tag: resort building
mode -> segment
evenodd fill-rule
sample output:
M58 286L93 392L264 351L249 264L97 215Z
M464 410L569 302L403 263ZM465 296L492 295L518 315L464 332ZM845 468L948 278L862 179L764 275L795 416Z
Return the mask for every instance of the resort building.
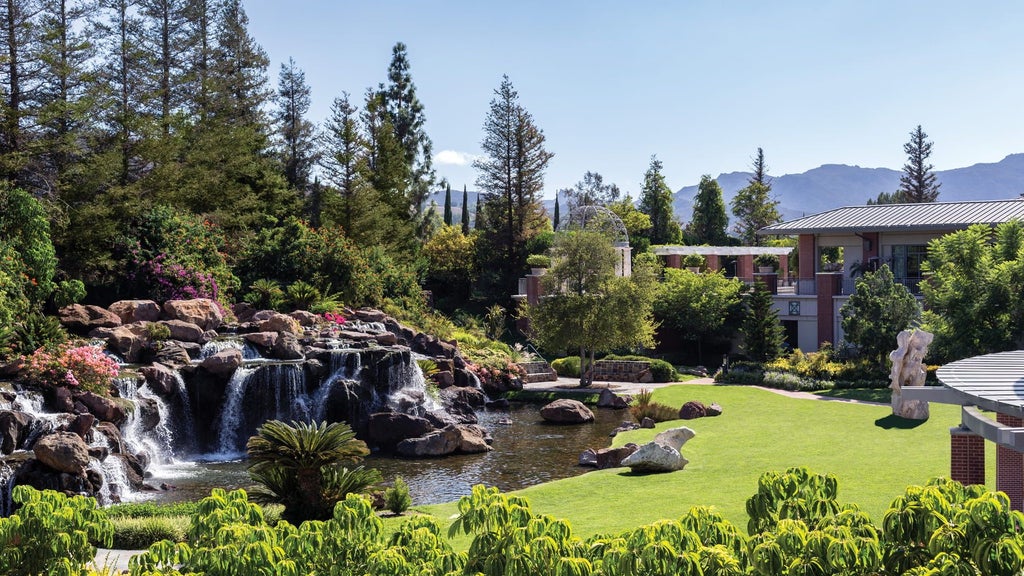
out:
M887 264L898 282L902 283L914 294L919 295L928 243L933 239L978 223L994 226L1012 220L1024 220L1024 198L1006 200L851 206L836 209L767 227L757 232L764 236L796 236L798 240L796 269L794 273L787 264L789 248L658 246L654 252L664 257L667 266L681 267L681 257L691 253L705 255L708 269L718 270L731 258L736 262L727 268L727 274L748 282L765 281L774 293L775 306L786 332L788 346L806 351L817 351L823 342L837 343L844 340L839 311L853 292L857 275ZM753 259L760 254L778 254L781 260L777 271L754 272Z

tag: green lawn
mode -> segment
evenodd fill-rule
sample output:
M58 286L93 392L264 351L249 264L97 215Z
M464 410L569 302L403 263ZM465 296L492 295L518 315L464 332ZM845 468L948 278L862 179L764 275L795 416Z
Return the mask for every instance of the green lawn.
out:
M840 479L840 501L858 503L879 525L888 504L910 484L922 484L931 477L949 474L949 427L959 424L959 406L931 404L931 419L919 424L892 417L890 407L792 398L767 391L737 386L681 385L657 389L654 400L677 407L689 400L720 403L724 411L722 417L661 423L656 430L640 430L615 437L615 444L648 441L657 431L686 424L698 433L681 450L690 463L682 472L636 477L624 469L606 470L528 488L518 492L529 499L535 511L570 520L577 535L622 531L660 519L677 517L694 505L713 505L745 532L746 526L745 500L756 491L757 478L765 471L805 465L816 472L831 472ZM417 508L446 522L457 509L452 503ZM994 446L988 443L986 457L989 485L994 488Z

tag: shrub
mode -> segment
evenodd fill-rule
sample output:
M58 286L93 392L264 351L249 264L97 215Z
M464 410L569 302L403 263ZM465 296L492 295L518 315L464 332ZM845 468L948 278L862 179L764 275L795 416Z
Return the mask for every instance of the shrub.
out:
M385 490L384 495L385 505L387 509L396 514L402 514L411 506L412 502L409 488L406 482L400 477L396 476L392 487Z
M310 310L315 304L319 302L322 296L321 291L311 284L302 280L298 280L287 286L285 290L287 301L293 309L302 310Z
M629 408L630 413L637 422L641 422L645 418L649 418L656 422L662 422L678 419L679 410L663 404L652 401L653 392L647 389L641 389L641 391L634 396L633 401Z
M162 540L168 540L174 542L183 542L186 538L186 533L192 518L186 516L156 516L135 518L128 517L113 519L112 521L114 528L113 547L117 549L142 549Z
M76 388L107 396L112 380L118 376L118 367L115 361L104 354L101 349L91 346L80 346L76 347L62 347L53 353L41 348L27 358L25 371L29 380L39 386Z
M660 383L673 382L677 380L679 375L675 368L668 361L636 355L609 355L603 358L609 360L640 361L645 361L649 363L652 377L654 382Z
M86 289L83 282L76 279L61 281L57 284L52 296L54 304L58 309L72 304L78 303L86 297Z
M171 333L170 329L167 325L154 322L150 322L146 324L146 333L149 338L154 341L163 341L171 338Z
M25 356L39 349L53 350L64 344L67 340L68 336L57 318L36 313L30 313L22 321L15 324L13 333L15 351Z
M527 257L526 262L527 266L534 268L549 268L551 264L551 260L549 256L541 254L531 254Z
M577 355L558 359L551 362L552 369L561 377L567 377L580 378L580 359Z
M103 509L109 519L131 518L172 517L194 516L198 509L198 502L190 502L163 503L145 502L115 504Z
M285 302L285 294L277 281L268 279L257 279L249 286L249 290L243 300L258 309L273 310L278 310L282 308Z
M112 540L113 525L97 506L95 499L80 496L70 497L52 490L40 491L26 485L14 486L12 498L19 507L16 513L9 517L0 519L0 573L9 576L26 576L40 574L79 574L83 567L94 559L96 550L90 542L95 541L109 548Z

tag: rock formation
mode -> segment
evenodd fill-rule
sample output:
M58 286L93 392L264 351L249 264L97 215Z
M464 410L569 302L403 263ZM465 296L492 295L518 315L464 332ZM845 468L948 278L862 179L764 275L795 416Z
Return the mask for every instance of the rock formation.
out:
M902 387L919 386L925 386L926 372L923 362L927 349L934 337L931 333L921 330L903 330L897 336L898 348L889 355L892 365L890 374L892 394L892 404L893 414L905 418L919 420L926 420L929 416L929 406L926 401L916 400L904 400L902 392Z

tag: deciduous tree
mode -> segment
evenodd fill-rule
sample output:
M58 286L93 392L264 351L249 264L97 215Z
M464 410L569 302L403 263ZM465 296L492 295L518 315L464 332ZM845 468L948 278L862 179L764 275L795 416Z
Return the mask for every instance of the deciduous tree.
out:
M617 185L613 183L605 183L602 175L596 172L587 171L581 180L572 187L559 190L558 194L565 198L567 209L570 213L582 206L596 205L605 206L619 199L620 191Z
M693 341L697 346L700 359L704 342L728 338L739 323L742 313L741 295L744 288L742 283L734 278L726 279L721 272L709 273L696 273L680 269L666 268L664 280L660 285L654 303L655 317L666 326L677 331L683 339Z

